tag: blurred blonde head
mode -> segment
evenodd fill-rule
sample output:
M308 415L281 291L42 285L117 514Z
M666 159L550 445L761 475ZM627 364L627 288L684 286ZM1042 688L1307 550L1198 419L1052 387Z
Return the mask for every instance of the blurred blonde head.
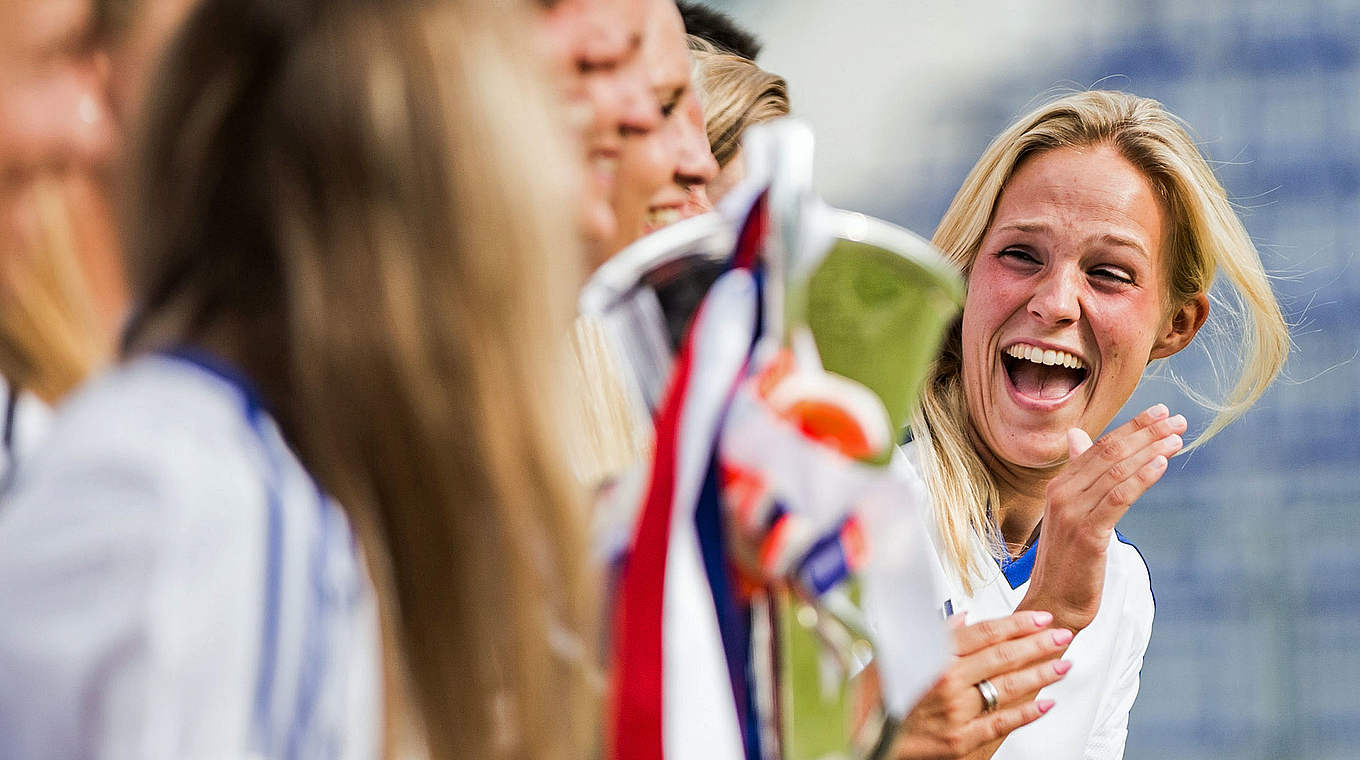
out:
M691 34L688 38L696 85L704 108L706 134L713 154L720 168L719 178L710 184L709 197L715 202L744 175L740 154L742 136L748 127L788 115L790 107L785 80L760 68L750 59L723 52L706 40Z
M520 32L527 22L502 3L356 0L206 0L192 13L155 85L135 162L126 247L140 308L129 327L130 352L191 343L222 354L252 377L304 464L346 509L367 556L383 608L388 682L388 755L424 750L432 757L580 758L593 740L592 587L584 557L583 517L557 442L555 352L568 323L581 262L572 199L580 178L570 167L557 110Z
M1258 254L1223 189L1182 123L1156 101L1119 92L1095 91L1065 96L1026 115L994 139L962 184L932 240L965 275L969 273L1006 183L1025 160L1048 150L1109 145L1150 181L1170 222L1165 254L1169 292L1163 294L1167 313L1190 299L1209 294L1217 272L1224 272L1233 290L1233 298L1216 300L1214 320L1237 327L1238 370L1235 383L1220 402L1185 388L1190 396L1217 414L1191 447L1202 444L1241 415L1260 397L1282 368L1290 347L1289 332ZM966 585L970 586L969 547L979 538L995 553L1003 551L988 505L998 504L997 485L968 440L968 413L961 384L961 337L957 325L947 340L912 426L915 436L928 442L922 453L923 473L931 487L945 547Z

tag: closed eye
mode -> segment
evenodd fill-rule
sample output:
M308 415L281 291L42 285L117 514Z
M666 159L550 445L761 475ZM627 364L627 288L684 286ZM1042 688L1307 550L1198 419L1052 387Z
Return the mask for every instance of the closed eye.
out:
M1128 273L1121 269L1109 267L1098 267L1090 271L1091 276L1114 283L1130 284L1134 284L1134 278Z
M1004 249L997 254L999 258L1008 259L1020 263L1036 265L1042 264L1031 252L1025 249L1012 247Z
M681 86L662 94L659 100L660 112L663 120L669 118L675 111L678 107L685 93L685 87Z

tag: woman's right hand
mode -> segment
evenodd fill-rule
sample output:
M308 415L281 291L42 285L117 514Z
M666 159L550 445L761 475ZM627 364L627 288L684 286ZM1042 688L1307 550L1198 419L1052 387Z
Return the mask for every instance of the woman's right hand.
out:
M1108 547L1116 525L1132 504L1166 472L1168 459L1183 447L1181 436L1188 424L1182 415L1169 416L1167 407L1158 403L1094 443L1080 428L1069 431L1070 461L1047 487L1045 508L1030 585L1018 609L1045 610L1054 614L1057 624L1080 633L1094 618L1102 596Z
M931 689L918 701L899 728L892 755L896 760L912 760L930 758L962 758L977 750L990 747L1014 730L1037 719L1053 705L1051 700L1033 700L1036 691L1063 678L1071 663L1056 659L1074 636L1069 630L1048 628L1054 618L1046 612L1026 611L974 625L956 627L953 632L955 660ZM978 684L985 679L996 689L996 709L988 711Z

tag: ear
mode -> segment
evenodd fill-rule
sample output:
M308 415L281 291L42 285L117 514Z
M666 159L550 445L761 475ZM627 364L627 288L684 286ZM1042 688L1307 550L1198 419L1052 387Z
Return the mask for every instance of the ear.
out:
M1191 342L1208 317L1210 305L1206 294L1200 292L1182 304L1171 314L1154 344L1150 353L1149 361L1168 357L1178 352Z

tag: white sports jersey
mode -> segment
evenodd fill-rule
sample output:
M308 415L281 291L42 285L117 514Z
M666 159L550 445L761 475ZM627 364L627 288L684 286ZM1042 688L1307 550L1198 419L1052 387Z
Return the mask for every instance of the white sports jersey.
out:
M321 494L246 385L207 358L186 355L141 358L94 381L61 408L48 437L18 471L0 509L0 753L12 758L372 758L378 755L381 702L378 626L373 594L342 512Z
M1151 635L1154 603L1147 567L1138 550L1117 534L1111 539L1101 606L1092 623L1075 637L1063 657L1073 666L1062 680L1042 690L1039 697L1054 700L1054 707L1035 722L1012 733L1001 745L993 760L1091 760L1123 757L1129 713L1137 694L1143 658ZM1023 556L1002 565L978 546L977 566L996 569L967 596L955 570L940 551L933 510L921 510L936 548L936 589L944 589L939 605L942 614L966 613L969 624L1013 614L1027 591L1037 547L1031 547ZM916 472L910 443L893 465Z
M51 411L41 400L29 393L16 391L4 378L0 376L0 489L6 483L15 462L34 449L50 425Z

